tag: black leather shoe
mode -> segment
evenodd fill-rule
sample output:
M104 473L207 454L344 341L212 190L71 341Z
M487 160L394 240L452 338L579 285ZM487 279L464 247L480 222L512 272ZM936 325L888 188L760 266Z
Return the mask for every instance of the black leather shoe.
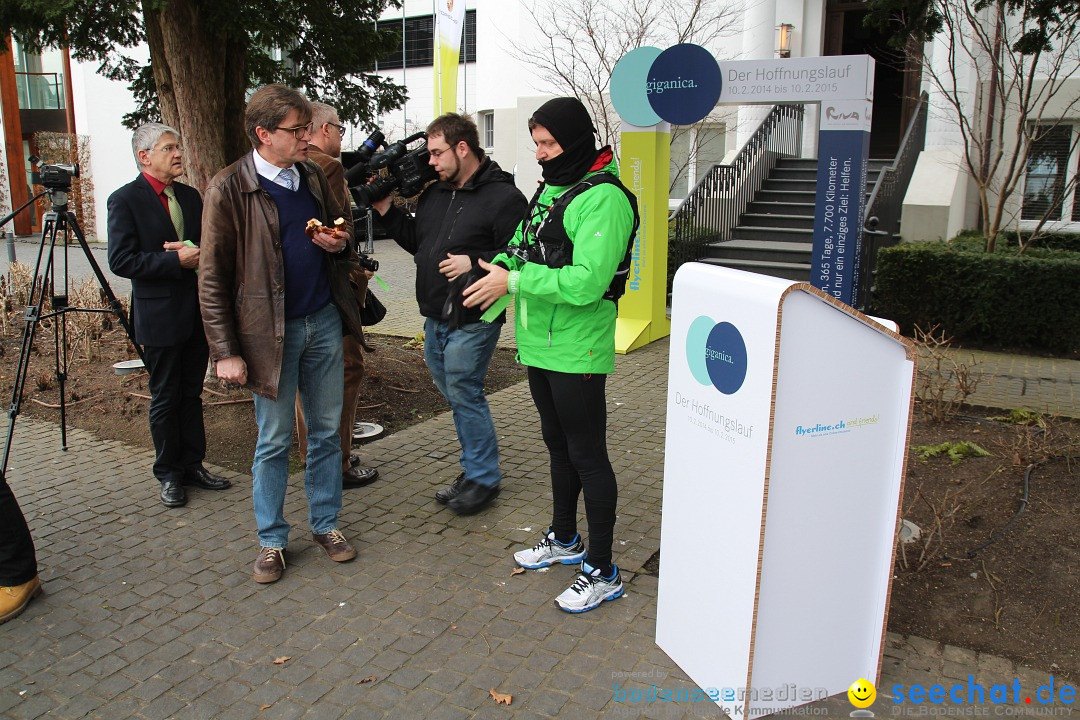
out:
M436 491L435 498L440 504L446 504L459 495L465 482L464 471L453 480L450 486Z
M492 487L484 486L467 480L460 492L447 504L450 509L461 515L471 515L484 509L497 497L500 491L500 486L496 485Z
M204 468L201 467L193 472L188 472L185 477L185 484L211 490L223 490L231 487L231 481L211 473Z
M182 484L176 481L167 481L162 484L160 496L161 503L167 507L178 507L186 505L187 501L186 492Z
M356 453L352 453L349 457L349 463L350 467L354 467L360 464L361 460L360 456Z
M378 470L374 468L364 467L359 465L350 468L342 473L342 482L343 488L354 488L369 485L377 480L379 476Z

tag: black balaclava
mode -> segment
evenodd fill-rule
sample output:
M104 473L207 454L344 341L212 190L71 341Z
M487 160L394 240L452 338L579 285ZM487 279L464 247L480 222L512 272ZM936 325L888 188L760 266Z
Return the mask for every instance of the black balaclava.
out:
M543 180L550 185L569 185L581 179L590 169L597 158L598 150L595 143L595 128L586 108L578 99L571 97L561 97L548 101L535 111L532 117L534 123L547 129L564 151L557 157L541 163Z

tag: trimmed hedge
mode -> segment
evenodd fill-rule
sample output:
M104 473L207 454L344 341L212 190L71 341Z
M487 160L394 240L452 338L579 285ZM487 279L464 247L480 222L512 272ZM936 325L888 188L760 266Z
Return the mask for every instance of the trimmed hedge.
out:
M1014 348L1020 347L1059 353L1080 350L1080 256L1072 252L1044 251L1033 257L1004 253L987 254L940 243L917 243L884 248L878 254L874 285L872 314L898 321L903 332L910 335L915 325L927 329L937 324L956 340L976 342L981 345Z
M1042 236L1031 245L1024 254L1030 257L1051 257L1060 252L1080 253L1080 235L1074 234L1052 234ZM965 231L960 233L947 244L954 248L981 252L985 252L986 238L982 233L975 231ZM995 253L1017 253L1019 246L1017 232L1009 231L1000 234L995 245Z

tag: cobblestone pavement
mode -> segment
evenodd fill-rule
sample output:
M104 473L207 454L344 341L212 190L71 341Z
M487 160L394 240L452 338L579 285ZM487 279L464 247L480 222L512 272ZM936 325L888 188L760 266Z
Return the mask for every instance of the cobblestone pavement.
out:
M715 703L619 702L613 688L691 690L696 686L653 642L658 578L642 569L659 547L667 345L663 340L619 359L609 385L609 447L621 486L614 555L624 574L626 597L576 617L558 611L551 602L575 577L569 565L513 575L512 551L535 541L551 513L545 453L526 384L508 388L490 397L502 451L505 490L492 508L474 517L457 517L434 501L432 492L456 475L457 444L449 414L366 445L365 456L380 467L382 479L367 488L346 491L341 527L359 548L359 559L342 565L330 562L306 532L306 504L299 477L293 477L285 511L295 526L282 581L263 587L250 580L256 549L249 476L228 473L235 485L224 493L193 489L188 506L174 510L161 507L150 473L152 453L70 430L68 451L61 450L57 426L19 419L8 477L35 534L46 594L17 619L0 627L0 718L14 718L471 718L722 717ZM1051 682L1049 674L995 657L914 637L888 636L879 687L967 683L969 675L987 687L1019 678L1026 690ZM391 289L383 293L390 314L378 330L411 336L419 329L406 257L379 241L376 251ZM846 717L852 708L843 695L807 706L806 712ZM1077 364L1063 363L1065 369L1037 379L1071 387ZM490 689L514 695L512 706L495 705ZM881 698L872 709L893 716L897 708ZM1054 411L1080 416L1074 400ZM1053 391L1046 401L1057 403L1068 394Z

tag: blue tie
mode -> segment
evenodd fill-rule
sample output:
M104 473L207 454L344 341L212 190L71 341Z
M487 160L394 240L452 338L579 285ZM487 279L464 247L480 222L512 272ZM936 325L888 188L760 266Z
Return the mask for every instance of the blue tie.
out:
M288 189L293 190L295 189L293 177L291 171L288 169L281 169L277 176L279 183Z

